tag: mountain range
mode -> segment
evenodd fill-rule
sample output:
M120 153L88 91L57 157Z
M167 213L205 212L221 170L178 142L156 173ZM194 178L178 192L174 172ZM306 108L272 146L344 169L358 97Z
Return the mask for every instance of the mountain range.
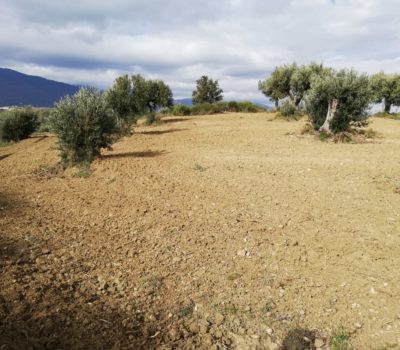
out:
M25 106L29 105L35 107L51 107L65 95L71 95L78 91L81 86L77 86L51 80L46 79L41 77L24 74L17 71L5 68L0 68L0 107L11 106ZM192 106L192 98L175 99L173 104L183 104L188 106ZM265 108L270 108L269 104L253 101L258 105Z
M30 105L36 107L51 107L56 102L66 95L74 93L79 90L79 86L70 85L65 83L49 80L41 77L24 74L10 69L0 68L0 107L5 106L21 106Z

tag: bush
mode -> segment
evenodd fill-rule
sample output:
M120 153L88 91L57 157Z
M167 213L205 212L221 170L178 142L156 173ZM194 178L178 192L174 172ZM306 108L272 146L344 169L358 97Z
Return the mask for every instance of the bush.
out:
M2 141L10 142L11 141L19 141L28 138L37 128L39 124L38 121L38 117L37 113L31 108L16 108L7 111L1 114L0 137Z
M200 104L193 105L191 109L192 115L205 115L210 114L211 108L212 108L211 104L207 103L204 103Z
M57 134L59 146L61 153L61 159L64 166L68 166L92 161L95 157L99 155L102 148L109 148L115 139L113 136L118 130L115 119L109 111L105 100L101 93L97 89L91 88L81 88L75 95L66 97L56 104L50 116L50 122L51 130Z
M41 132L49 132L50 130L50 116L51 110L49 109L41 109L39 110L38 111L38 120L39 124L38 131Z
M280 114L284 117L296 117L298 114L297 108L291 102L287 100L285 100L282 104L280 110Z
M218 114L223 113L228 110L228 104L225 102L219 102L215 104L213 104L211 105L210 112L208 113L213 114Z
M239 109L240 112L255 113L261 110L260 109L257 105L254 104L254 103L247 101L243 101L245 102L240 102L238 103Z
M240 110L240 108L238 102L234 101L230 101L228 104L228 111L233 112L239 112Z
M175 116L187 116L191 114L191 108L185 105L181 104L178 104L173 106L172 113Z

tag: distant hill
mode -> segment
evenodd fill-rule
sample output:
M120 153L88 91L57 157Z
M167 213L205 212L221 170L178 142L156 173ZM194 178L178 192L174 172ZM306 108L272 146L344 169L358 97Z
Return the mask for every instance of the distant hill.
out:
M185 98L181 99L178 99L174 100L174 104L181 104L191 107L192 105L192 98Z
M30 105L36 107L50 107L64 96L68 94L73 94L80 89L79 87L60 82L49 80L41 77L28 75L10 69L0 68L0 106L7 106Z

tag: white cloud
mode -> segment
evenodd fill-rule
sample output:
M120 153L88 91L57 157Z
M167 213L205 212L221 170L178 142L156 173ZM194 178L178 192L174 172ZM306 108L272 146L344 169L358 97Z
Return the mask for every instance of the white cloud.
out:
M12 1L0 0L0 48L1 52L0 65L49 78L72 83L96 85L103 88L109 86L118 74L139 72L147 76L166 80L178 97L190 96L196 80L200 75L207 74L219 80L227 98L263 100L263 96L257 90L257 81L264 78L275 66L293 61L300 63L315 61L336 67L353 67L361 71L374 72L381 70L400 71L400 25L395 15L400 11L400 3L396 0L284 0L280 1L244 0L199 1L173 0L167 2L158 0L117 0L105 3L93 0L84 0L64 2L49 0L18 0Z

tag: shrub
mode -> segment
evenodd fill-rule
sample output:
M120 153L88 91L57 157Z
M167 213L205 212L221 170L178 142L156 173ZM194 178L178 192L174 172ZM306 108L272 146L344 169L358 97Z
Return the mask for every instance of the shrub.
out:
M49 109L41 109L39 110L38 111L38 120L39 124L38 131L41 132L49 132L50 130L50 116L51 110Z
M223 113L228 110L228 104L225 102L219 102L215 104L213 104L211 105L210 112L208 113L213 114L218 114Z
M151 112L147 114L146 113L145 120L145 125L149 125L160 124L161 122L161 116L156 114L155 112Z
M231 112L239 112L240 110L240 108L238 102L234 101L230 101L229 103L228 101L228 110Z
M6 142L13 141L19 141L27 138L37 129L38 125L38 117L37 113L31 108L15 108L2 113L1 117L0 136L1 140Z
M116 126L116 120L109 111L105 100L101 93L96 88L82 88L77 93L72 96L67 96L55 105L50 117L50 125L52 130L57 134L59 141L58 141L61 154L61 159L64 166L68 166L92 161L95 157L99 155L102 148L109 148L114 140L113 136L118 130Z
M248 101L238 102L239 110L240 112L255 113L259 111L261 109L253 103Z
M192 113L192 115L205 115L210 114L211 108L211 104L207 103L201 103L203 104L198 104L194 105L191 109Z
M191 108L185 105L181 104L176 104L178 105L174 105L172 110L172 114L176 116L187 116L191 114Z
M295 117L298 115L297 110L297 109L290 101L286 100L282 103L280 110L280 114L284 117Z

